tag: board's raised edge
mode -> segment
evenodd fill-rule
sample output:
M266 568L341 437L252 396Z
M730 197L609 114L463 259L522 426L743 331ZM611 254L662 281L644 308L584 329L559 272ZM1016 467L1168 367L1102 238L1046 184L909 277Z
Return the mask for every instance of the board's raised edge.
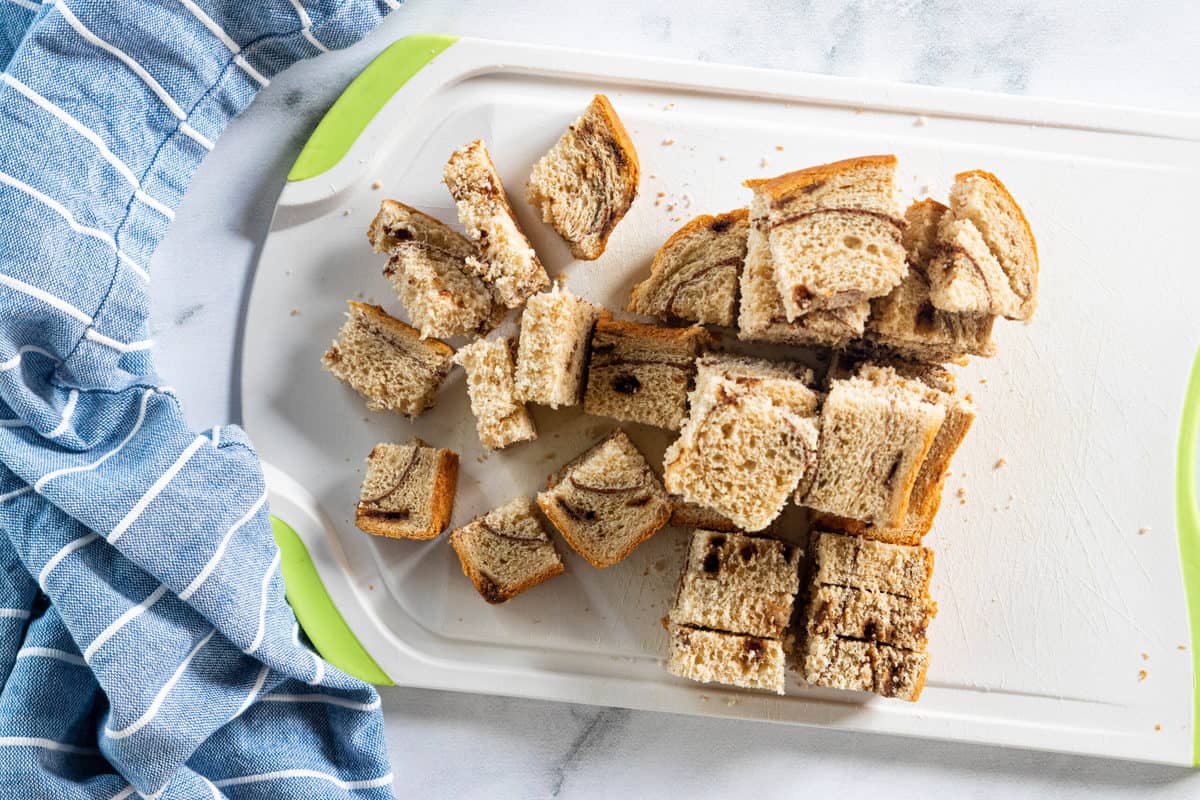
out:
M1194 741L1193 766L1200 766L1200 504L1197 499L1197 473L1196 464L1200 439L1200 350L1194 361L1185 396L1178 447L1176 498L1177 523L1181 565L1189 612L1193 666L1193 717L1192 724Z
M446 35L418 34L398 40L381 52L345 89L318 124L291 168L286 180L293 182L309 179L328 171L343 158L369 123L399 89L431 61L457 41L458 37Z
M273 532L281 554L281 573L285 582L287 598L303 630L323 658L348 674L366 682L378 685L395 685L390 678L364 648L334 604L320 577L308 551L300 537L290 525L278 517L271 516Z

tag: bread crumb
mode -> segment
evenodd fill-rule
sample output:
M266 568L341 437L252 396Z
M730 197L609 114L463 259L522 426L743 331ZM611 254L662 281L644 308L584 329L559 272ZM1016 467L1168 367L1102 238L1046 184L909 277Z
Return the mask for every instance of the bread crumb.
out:
M690 208L692 204L692 199L689 194L685 193L681 198L682 203L685 208Z
M775 145L775 150L780 152L784 151L784 146L782 145Z
M673 102L669 102L671 103L667 103L664 107L664 110L671 110L677 105Z
M967 494L965 487L961 487L956 491L956 496L960 498L965 498Z
M654 174L650 174L649 177L649 179L653 180L657 179L657 176Z
M932 184L923 184L920 189L918 193L919 195L928 196L932 194Z
M370 591L374 591L375 587L374 588L374 584L368 584L368 590Z
M993 468L996 470L999 470L1007 464L1007 460L1003 457L999 457L995 463Z
M300 316L301 312L299 308L293 308L290 312L290 317L295 317Z
M1156 724L1155 729L1156 731L1160 731L1163 729L1162 728L1161 724Z
M917 117L914 123L914 127L925 127L928 123L928 119L923 115Z
M1144 668L1143 670L1139 670L1138 675L1138 682L1142 682L1146 680L1148 673Z
M672 212L676 209L676 205L675 203L671 203L666 206L666 211L668 212Z
M674 144L676 140L673 138L665 138L662 142L662 146L670 146Z
M344 209L342 216L347 217L351 215L351 209Z
M703 702L707 703L709 699L710 698L706 695L701 695L700 698L701 702Z
M1186 645L1181 644L1177 646L1177 650L1182 651L1186 651L1187 649Z
M982 385L986 385L988 381L987 382L987 378L980 378L979 383Z
M720 154L718 158L719 158L719 161L727 161L729 157L725 154Z
M656 193L656 197L660 198L665 196L666 193L663 191L659 191Z
M765 157L760 158L760 168L766 168L769 164L769 160Z
M858 107L853 110L854 111L856 115L860 115L864 113L866 109L862 107Z
M661 573L665 571L667 564L666 558L661 558L654 561L652 565L655 571Z
M1143 660L1148 661L1150 657L1148 653L1142 652L1140 655Z
M383 184L380 180L375 180L371 185L371 189L377 190L381 189Z
M1138 531L1139 535L1144 535L1148 534L1151 530L1149 526L1141 526Z

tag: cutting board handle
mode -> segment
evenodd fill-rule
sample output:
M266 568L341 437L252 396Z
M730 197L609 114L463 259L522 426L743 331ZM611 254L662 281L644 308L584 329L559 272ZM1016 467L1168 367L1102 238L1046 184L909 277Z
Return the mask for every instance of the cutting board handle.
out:
M288 182L295 182L313 178L331 169L343 158L368 124L398 90L428 63L458 40L456 36L421 34L406 37L395 42L379 54L346 88L317 125L288 174Z
M1197 459L1200 442L1200 351L1193 363L1184 401L1177 456L1176 510L1181 563L1188 604L1191 629L1191 649L1193 660L1193 734L1195 739L1193 761L1196 766L1200 766L1200 504L1197 499Z
M394 681L388 676L363 646L335 604L320 575L309 548L334 541L316 506L315 500L292 479L280 470L264 463L263 468L269 489L273 532L281 554L281 572L286 588L286 595L300 625L318 652L326 661L360 680L377 685L394 685ZM333 569L341 569L340 565L334 564Z

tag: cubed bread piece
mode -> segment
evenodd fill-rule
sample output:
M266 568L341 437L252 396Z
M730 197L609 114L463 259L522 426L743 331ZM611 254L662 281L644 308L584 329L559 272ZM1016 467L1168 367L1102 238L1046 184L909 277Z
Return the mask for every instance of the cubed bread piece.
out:
M952 395L956 394L956 378L954 373L943 364L920 361L915 361L869 351L838 351L833 354L826 372L824 385L826 392L836 380L852 377L865 365L870 364L891 368L902 377L918 381L933 389Z
M696 530L693 535L680 583L670 615L670 621L679 625L712 629L769 638L782 638L788 628L799 583L799 550L785 542L730 533Z
M489 603L501 603L528 589L562 573L564 566L554 544L537 517L532 499L519 497L451 532L450 542L461 563L463 574L470 579L481 596Z
M469 238L478 248L480 255L467 258L468 265L491 289L497 300L507 308L517 308L531 295L547 287L549 279L532 246L518 224L500 179L485 145L478 139L456 150L451 156L443 171L444 181L455 201L459 218Z
M833 382L822 408L820 423L820 444L815 475L807 493L796 501L817 511L866 522L885 529L903 526L908 512L913 485L945 417L945 407L929 401L924 387L913 381L856 377Z
M747 209L738 209L718 216L702 215L690 221L668 239L655 255L651 265L649 277L633 288L628 308L630 312L655 316L671 321L679 320L730 327L735 324L738 281L746 255L749 218Z
M751 220L766 234L774 266L774 275L787 320L792 321L813 310L855 305L890 292L903 278L907 270L901 238L904 224L897 201L894 155L855 158L793 172L771 179L746 181L758 200L767 204L765 221Z
M907 598L881 592L855 589L841 586L814 585L807 613L807 632L810 636L851 638L877 642L909 650L925 650L928 626L936 612L936 604L926 598Z
M714 682L742 688L768 690L783 695L785 684L785 657L782 643L778 640L693 628L673 624L669 626L670 652L667 666L671 674L702 683Z
M547 490L538 495L538 503L543 512L572 548L596 567L604 568L622 561L640 544L664 526L671 515L672 505L660 481L642 455L622 430L618 429L548 479Z
M1001 181L990 173L978 170L957 174L950 195L950 209L939 222L939 253L929 262L930 300L935 307L950 312L997 315L1020 320L1030 320L1036 308L1039 265L1035 239L1023 212Z
M830 688L873 692L884 697L913 701L918 699L924 686L928 665L928 653L910 651L874 642L835 637L809 636L806 642L803 664L803 677L809 684Z
M454 350L442 341L435 339L422 339L418 330L389 315L379 306L350 301L346 320L336 340L322 358L323 367L364 396L370 410L389 410L414 417L435 404L437 390L451 369Z
M510 337L493 340L479 340L459 349L454 361L464 367L472 412L476 418L477 433L483 446L490 450L497 450L517 442L537 439L536 429L524 403L516 399L515 392L513 357L514 342Z
M736 382L772 379L789 380L798 380L807 387L814 380L812 370L804 365L794 361L776 361L721 352L708 352L697 358L697 371L706 375L717 375ZM786 402L796 401L795 411L803 415L815 414L818 406L818 398L814 392L798 393L793 397L789 391ZM765 388L773 388L773 383Z
M369 229L368 236L375 250L391 255L383 274L393 285L400 300L423 337L443 337L485 333L499 323L505 309L494 302L490 291L467 264L467 259L478 255L471 242L436 219L394 200L384 200Z
M765 228L767 221L769 204L765 196L756 196L751 205L746 258L740 281L741 296L738 318L738 338L747 341L769 342L802 346L819 345L830 347L843 347L863 334L871 306L868 300L834 309L818 309L788 321L775 278L775 270Z
M820 527L861 535L882 541L903 544L918 544L931 528L940 504L944 481L951 459L965 437L976 416L975 408L972 403L954 392L952 377L948 384L934 372L926 371L920 387L927 401L941 405L946 415L919 470L910 493L908 512L904 524L895 527L881 526L818 511L813 514L813 523ZM905 367L881 366L867 362L860 365L855 373L877 383L906 380L901 371ZM921 376L919 370L907 370L911 374ZM933 385L939 385L949 390L937 389Z
M433 539L448 526L453 507L458 473L458 455L451 450L430 447L418 438L406 445L382 443L373 448L367 460L367 467L356 511L356 526L365 532L392 538Z
M695 388L689 396L689 414L679 438L669 446L664 456L664 479L669 492L722 514L741 529L751 532L761 530L777 517L791 493L812 466L817 444L817 431L811 416L818 400L798 378L727 376L720 367L699 365Z
M725 516L717 512L694 503L689 503L676 496L672 496L673 510L668 525L683 528L711 530L725 532L737 532L737 526Z
M701 327L669 328L601 318L596 324L592 335L586 387L583 403L585 413L641 423L678 431L687 410L687 395L696 370L695 359L710 337Z
M632 141L607 97L598 93L581 116L574 121L554 146L535 164L525 189L529 204L540 209L544 221L550 224L568 244L574 258L593 261L604 252L609 237L631 206L638 192L639 160Z
M934 561L933 551L926 547L899 545L869 540L861 537L821 531L814 534L810 550L813 561L813 580L815 584L845 586L861 590L882 592L914 599L927 599Z
M552 290L530 297L522 316L515 376L516 396L521 401L539 403L553 407L577 405L580 401L583 375L593 328L603 310L557 285Z
M935 200L927 199L911 204L905 215L907 224L903 237L910 272L890 294L871 300L871 315L867 322L867 337L871 342L907 358L931 362L949 362L967 355L990 356L995 354L995 345L991 339L994 317L989 314L952 313L936 308L931 301L928 268L930 260L938 253L937 234L939 224L947 209Z

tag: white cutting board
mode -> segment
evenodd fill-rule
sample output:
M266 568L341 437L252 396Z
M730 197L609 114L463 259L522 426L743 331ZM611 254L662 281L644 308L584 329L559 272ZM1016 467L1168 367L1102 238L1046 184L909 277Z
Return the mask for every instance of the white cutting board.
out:
M1176 521L1176 471L1195 450L1179 441L1188 377L1199 342L1200 265L1190 238L1200 220L1200 116L1150 113L779 72L419 36L394 44L332 110L284 188L259 265L246 328L242 391L246 427L265 459L297 483L274 476L275 508L300 534L332 599L368 654L398 684L897 733L1183 764L1194 763L1194 657ZM521 493L535 493L548 473L613 427L610 420L536 408L539 441L487 456L476 440L461 369L444 384L437 407L417 420L366 411L361 399L322 370L318 360L341 324L347 298L367 297L404 316L366 240L366 227L383 197L396 198L458 225L439 173L452 149L477 137L487 142L520 219L552 276L565 272L572 290L619 311L660 243L689 217L747 204L741 181L860 154L897 153L905 193L945 198L953 173L978 167L998 174L1022 204L1038 239L1042 268L1039 310L1032 324L998 323L998 355L963 369L959 381L979 405L979 418L957 457L930 544L938 554L932 592L941 610L930 631L929 683L918 705L803 686L792 678L783 698L689 683L665 672L666 637L660 621L668 609L688 533L667 528L618 566L600 572L569 552L567 574L498 607L487 606L463 576L445 539L426 543L378 539L356 531L352 519L364 459L374 443L420 437L461 454L454 526ZM598 262L578 262L522 198L530 167L598 90L608 94L637 144L642 166L641 194ZM669 436L637 425L627 427L656 464ZM355 112L367 127L356 137Z

